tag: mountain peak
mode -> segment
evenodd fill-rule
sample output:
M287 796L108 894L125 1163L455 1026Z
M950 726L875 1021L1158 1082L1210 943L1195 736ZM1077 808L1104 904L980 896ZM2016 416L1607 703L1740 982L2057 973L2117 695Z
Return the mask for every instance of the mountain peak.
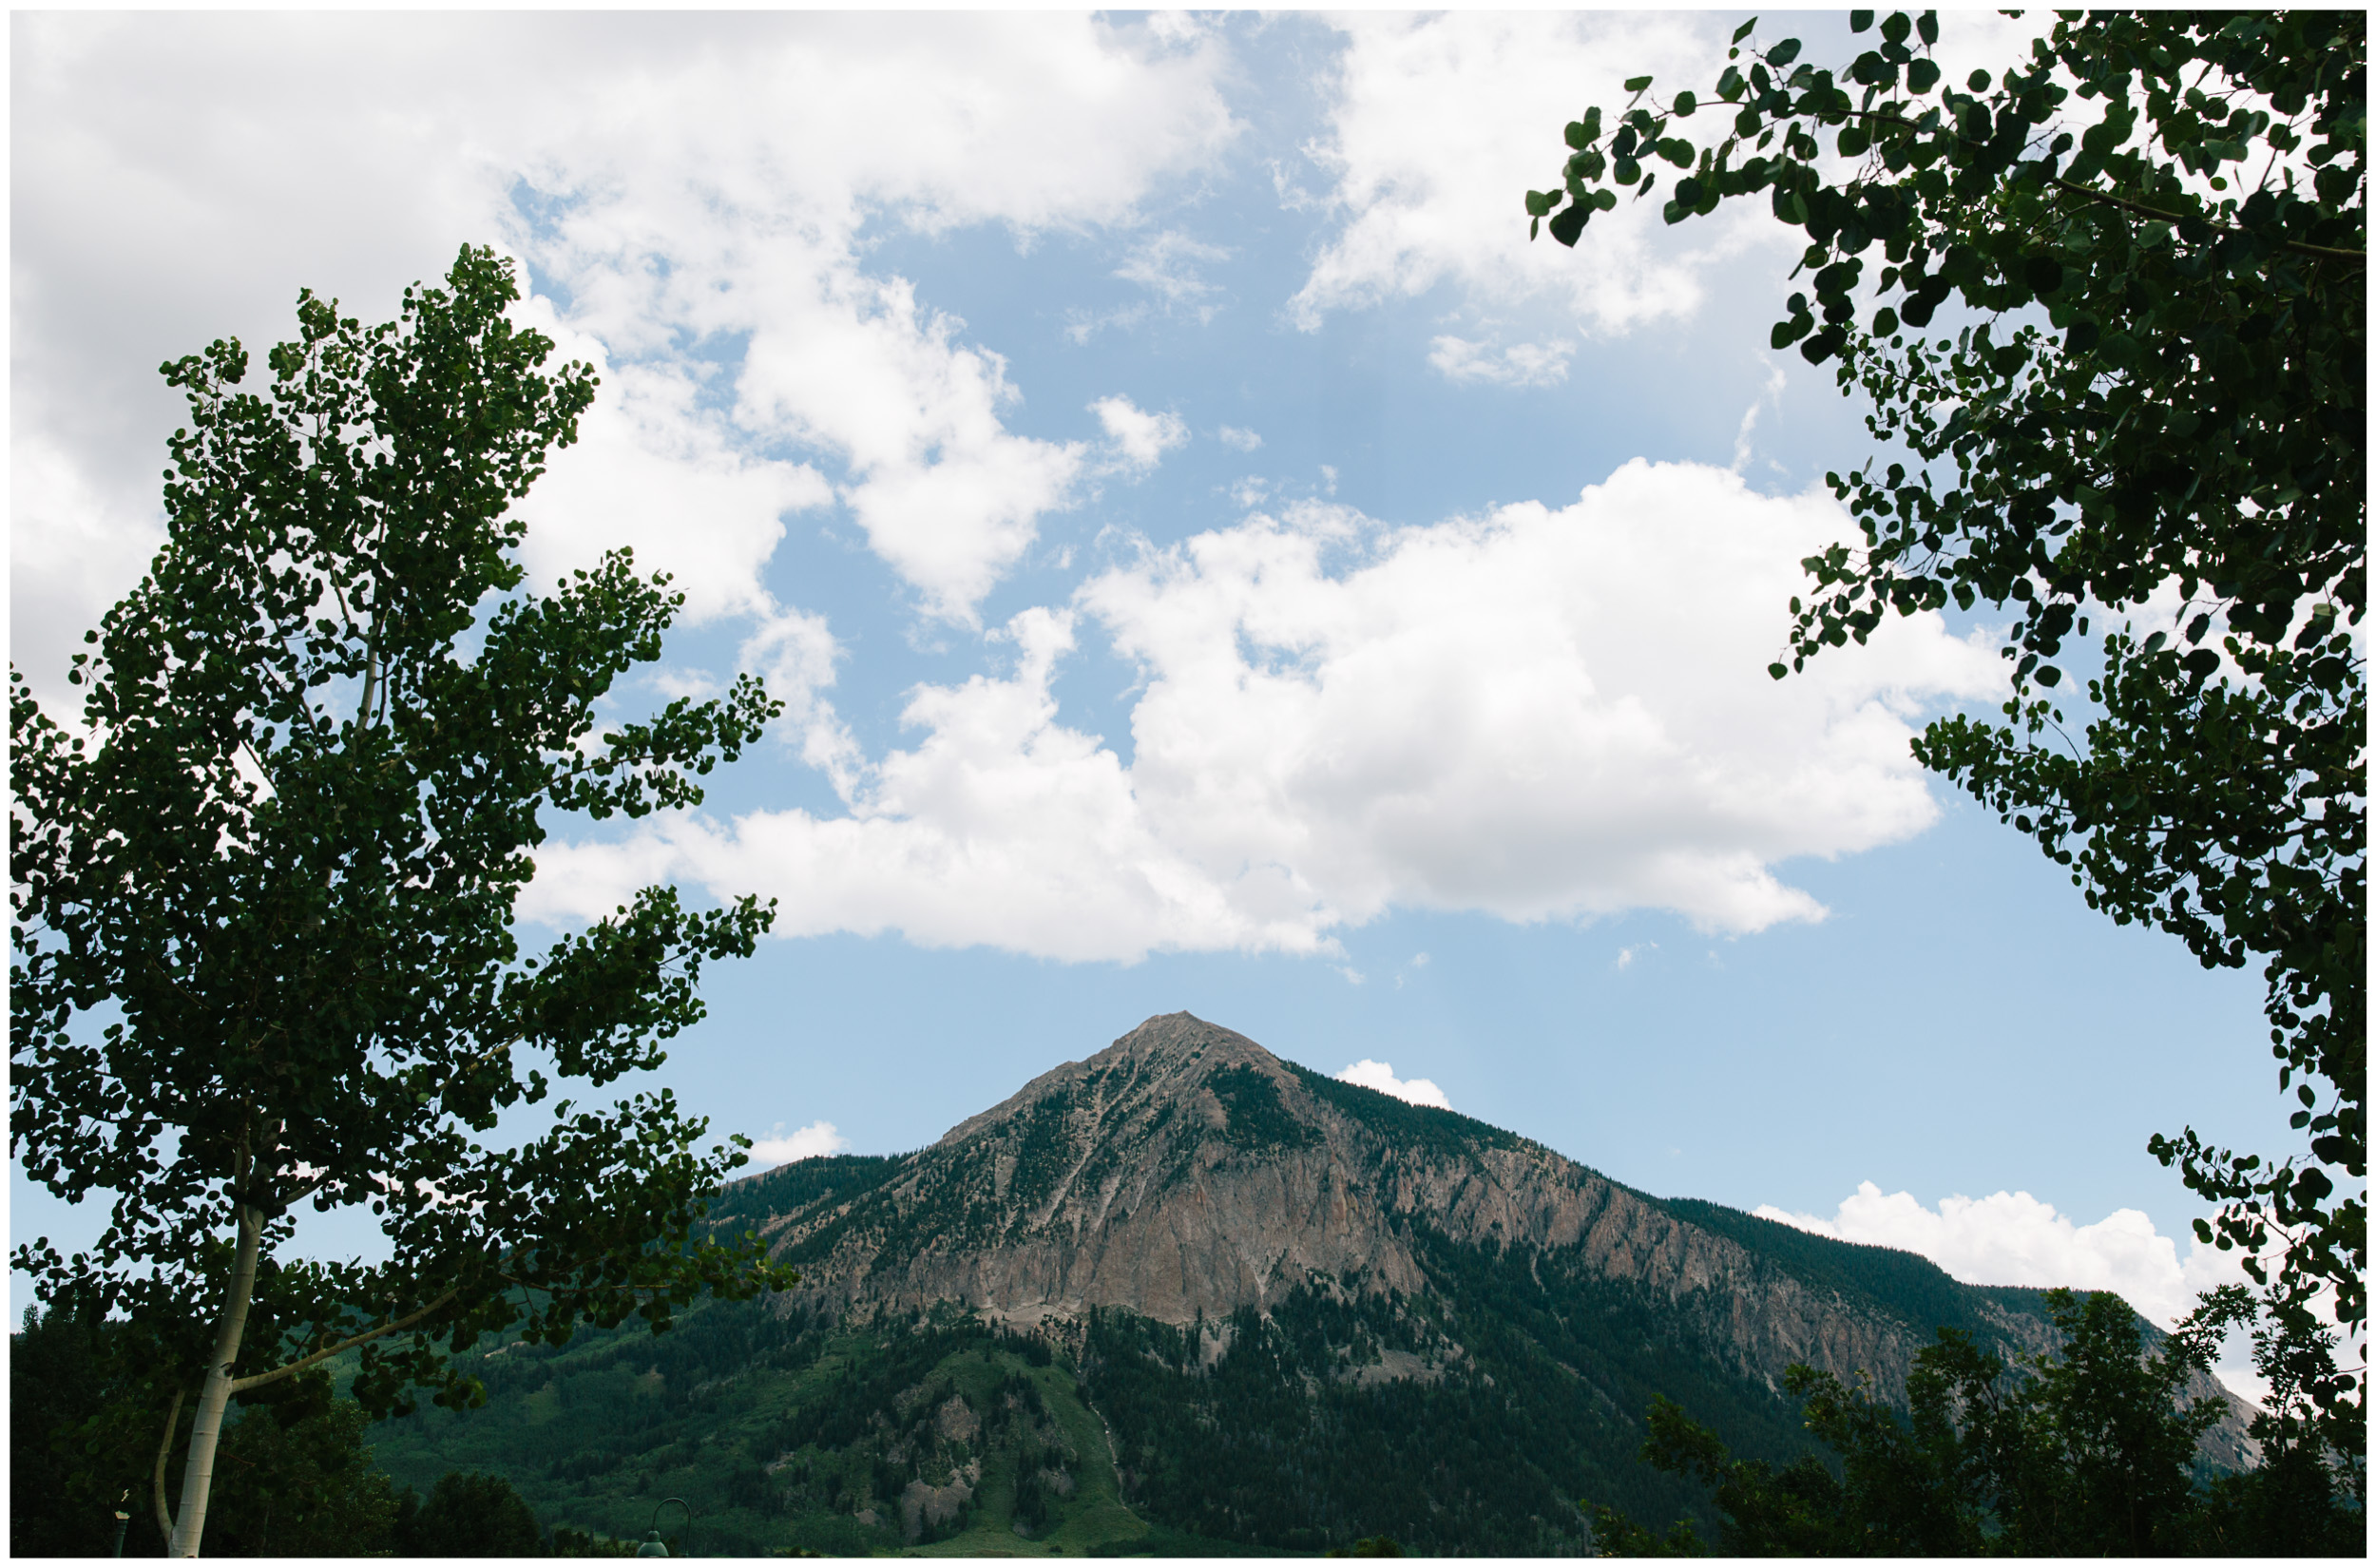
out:
M1080 1098L1104 1111L1132 1101L1192 1100L1217 1073L1248 1068L1270 1080L1277 1092L1293 1094L1299 1086L1294 1071L1254 1040L1184 1011L1153 1016L1085 1061L1066 1061L1030 1080L1013 1096L950 1129L932 1147L935 1151L956 1148L1059 1096Z

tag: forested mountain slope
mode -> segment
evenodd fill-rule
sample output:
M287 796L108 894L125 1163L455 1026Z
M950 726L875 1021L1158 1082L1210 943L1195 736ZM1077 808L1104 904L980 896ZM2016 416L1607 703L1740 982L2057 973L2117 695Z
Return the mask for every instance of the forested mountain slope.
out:
M1965 1287L1911 1254L1837 1243L1696 1200L1656 1200L1504 1130L1358 1088L1288 1062L1230 1031L1180 1013L1152 1020L1091 1059L1060 1066L914 1155L812 1159L731 1185L711 1211L719 1226L760 1231L805 1276L800 1290L764 1305L702 1308L669 1337L601 1335L556 1352L520 1348L492 1364L489 1411L418 1417L384 1454L391 1465L454 1463L475 1442L544 1508L616 1534L644 1500L699 1491L716 1532L764 1544L1157 1548L1189 1539L1314 1551L1383 1532L1429 1552L1527 1554L1582 1550L1581 1495L1647 1518L1677 1517L1699 1500L1634 1459L1651 1395L1675 1397L1744 1454L1787 1460L1806 1446L1794 1406L1777 1392L1784 1367L1801 1361L1901 1393L1913 1353L1945 1325L2004 1348L2041 1348L2052 1337L2036 1291ZM2234 1460L2241 1421L2214 1433L2213 1459Z

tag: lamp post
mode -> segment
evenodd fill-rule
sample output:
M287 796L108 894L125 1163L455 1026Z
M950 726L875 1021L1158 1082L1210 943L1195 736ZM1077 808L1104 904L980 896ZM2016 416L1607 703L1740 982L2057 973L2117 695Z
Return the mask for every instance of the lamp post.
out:
M680 1498L672 1497L661 1500L655 1507L651 1528L647 1539L638 1547L635 1555L641 1558L668 1558L670 1554L661 1539L658 1525L659 1515L671 1501L684 1510L689 1549L690 1541L690 1530L693 1515L690 1505Z
M125 1505L128 1501L129 1492L127 1487L120 1498L118 1506L114 1512L116 1525L110 1556L119 1558L123 1556L123 1550L126 1536L130 1515Z

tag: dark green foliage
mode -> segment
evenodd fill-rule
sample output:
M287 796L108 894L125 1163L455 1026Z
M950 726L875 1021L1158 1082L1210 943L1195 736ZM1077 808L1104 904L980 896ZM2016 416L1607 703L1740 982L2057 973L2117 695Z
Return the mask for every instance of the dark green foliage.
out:
M1872 437L1913 457L1826 476L1864 535L1806 561L1814 590L1794 600L1786 677L1825 648L1864 641L1887 616L1985 603L2014 613L2004 721L1956 714L1928 726L1914 755L1966 789L2068 870L2093 908L2176 934L2205 966L2262 966L2272 1052L2304 1144L2280 1160L2208 1145L2194 1129L2148 1144L2220 1212L2196 1229L2264 1279L2274 1254L2282 1304L2331 1296L2333 1318L2357 1336L2366 1325L2366 686L2358 627L2366 611L2366 11L2303 10L2270 12L2069 12L2003 72L1947 82L1931 55L1937 14L1890 13L1874 46L1838 71L1802 60L1798 39L1760 48L1744 27L1715 91L1658 102L1639 77L1623 110L1569 124L1562 182L1524 202L1566 244L1657 156L1681 171L1664 209L1671 224L1751 197L1806 234L1807 284L1771 335L1870 400ZM2365 1379L2354 1371L2309 1391L2330 1448L2365 1456ZM1677 133L1704 106L1716 120L1698 149ZM2155 601L2178 602L2175 627L2155 629Z
M2213 1478L2194 1515L2191 1550L2194 1555L2257 1558L2364 1558L2368 1547L2364 1504L2349 1497L2331 1467L2304 1447L2282 1450L2251 1472Z
M1015 1162L1007 1197L1015 1208L1028 1214L1051 1195L1072 1162L1074 1150L1070 1125L1074 1103L1070 1091L1060 1089L1033 1103L1019 1119L1020 1134L1013 1148Z
M710 1204L707 1224L712 1229L737 1233L764 1224L770 1217L792 1213L829 1197L844 1202L890 1178L899 1163L899 1157L835 1155L795 1160L775 1170L728 1184Z
M1895 1249L1845 1242L1703 1200L1668 1198L1654 1200L1680 1220L1735 1241L1820 1291L1832 1292L1852 1303L1873 1307L1923 1329L1948 1327L1983 1332L1983 1304L2035 1315L2043 1312L2043 1291L2017 1287L1974 1287L1958 1282L1926 1258Z
M1318 1140L1317 1131L1289 1112L1279 1097L1277 1086L1269 1075L1252 1066L1238 1065L1216 1071L1205 1081L1228 1116L1224 1136L1231 1144L1245 1149L1307 1146Z
M402 1501L364 1443L370 1416L351 1399L328 1400L326 1388L319 1406L252 1407L242 1412L224 1433L208 1524L207 1549L209 1556L316 1558L371 1556L390 1549Z
M1020 1518L1033 1536L1093 1527L1112 1533L1141 1528L1117 1506L1102 1437L1047 1342L1014 1335L950 1310L835 1323L758 1304L719 1303L684 1314L670 1334L655 1339L614 1330L583 1332L565 1348L517 1344L481 1364L489 1404L465 1415L424 1410L380 1428L379 1448L393 1474L419 1484L459 1463L509 1478L543 1520L623 1539L641 1539L654 1504L680 1496L693 1508L700 1554L756 1555L791 1548L839 1555L900 1546L906 1539L901 1501L912 1483L948 1488L976 1463L980 1478L952 1518L918 1521L915 1543L980 1531L1013 1543L1009 1524Z
M113 1540L118 1507L131 1515L125 1551L130 1556L161 1557L164 1543L148 1502L147 1463L158 1436L146 1412L125 1410L120 1369L110 1357L109 1330L95 1314L54 1306L46 1311L30 1307L10 1343L10 1555L17 1558L104 1556Z
M438 1480L425 1502L408 1491L393 1534L397 1555L425 1558L542 1556L543 1546L535 1515L514 1487L502 1477L452 1470Z
M157 1432L179 1399L193 1412L176 1544L198 1550L227 1401L360 1345L352 1395L377 1415L427 1386L450 1406L477 1397L448 1359L493 1333L565 1340L578 1322L661 1324L694 1297L790 1283L759 1252L687 1237L739 1150L696 1151L705 1129L661 1090L603 1108L560 1101L542 1136L480 1141L568 1079L598 1088L665 1061L664 1042L703 1016L695 987L703 963L749 953L773 916L751 901L699 913L658 887L536 957L520 956L511 914L552 809L607 816L699 804L700 777L757 736L779 707L747 676L718 702L677 701L649 722L604 725L595 709L618 679L653 659L681 600L618 552L543 597L522 591L520 501L595 395L586 366L544 372L552 343L506 316L519 293L508 261L466 248L442 287L407 290L400 320L368 328L302 294L297 339L270 351L268 385L250 387L247 352L225 340L163 368L189 404L164 489L168 542L75 660L87 736L69 735L11 674L11 1149L31 1177L67 1201L110 1194L110 1220L91 1252L67 1258L40 1237L12 1253L44 1301L86 1303L129 1321L120 1353ZM280 1261L297 1205L367 1208L387 1235L381 1263Z
M10 1337L10 1551L13 1556L103 1557L113 1547L116 1508L128 1513L124 1550L130 1557L157 1557L164 1552L148 1478L163 1415L136 1403L141 1386L122 1353L126 1329L67 1312L29 1310L23 1329ZM364 1442L369 1416L352 1400L334 1399L329 1378L318 1373L280 1381L257 1391L223 1429L207 1546L213 1556L344 1557L387 1550L399 1499Z
M2209 1367L2226 1315L2207 1308L2146 1355L2143 1325L2116 1294L2048 1292L2049 1312L2065 1340L2060 1352L2004 1361L1950 1328L1918 1355L1903 1412L1825 1372L1792 1367L1785 1386L1803 1403L1806 1427L1834 1457L1803 1456L1785 1467L1734 1458L1725 1442L1665 1398L1651 1404L1643 1460L1710 1488L1721 1524L1715 1549L1727 1556L2058 1556L2281 1555L2330 1551L2362 1541L2362 1513L2342 1503L2331 1474L2306 1447L2272 1452L2259 1469L2197 1484L2197 1439L2220 1415L2216 1401L2181 1399L2183 1386ZM1593 1510L1600 1556L1696 1556L1701 1546L1688 1520L1660 1538L1604 1504ZM2231 1300L2226 1308L2250 1314L2250 1300Z
M546 1538L545 1555L560 1558L629 1557L636 1555L637 1542L617 1540L565 1525L558 1525L548 1532Z
M1202 1537L1157 1526L1144 1534L1094 1542L1087 1549L1086 1555L1093 1558L1208 1558L1293 1556L1278 1549Z
M1365 1125L1391 1147L1415 1157L1436 1156L1466 1157L1475 1148L1517 1148L1525 1142L1516 1135L1453 1112L1421 1106L1364 1086L1352 1084L1293 1062L1283 1062L1311 1093Z
M1165 1526L1290 1550L1323 1550L1383 1532L1423 1553L1544 1554L1581 1549L1585 1520L1569 1502L1580 1479L1644 1512L1674 1514L1693 1505L1691 1490L1630 1462L1642 1429L1631 1416L1656 1394L1684 1392L1752 1451L1783 1457L1805 1447L1789 1408L1767 1388L1734 1372L1721 1324L1696 1310L1586 1272L1571 1252L1461 1246L1422 1229L1409 1237L1438 1293L1427 1299L1346 1292L1360 1282L1318 1281L1274 1300L1269 1317L1242 1310L1225 1325L1228 1352L1203 1370L1198 1334L1115 1311L1093 1315L1083 1357L1089 1396L1113 1427L1132 1504ZM1372 1381L1358 1377L1390 1352L1419 1358L1418 1377ZM1466 1355L1447 1353L1455 1337Z

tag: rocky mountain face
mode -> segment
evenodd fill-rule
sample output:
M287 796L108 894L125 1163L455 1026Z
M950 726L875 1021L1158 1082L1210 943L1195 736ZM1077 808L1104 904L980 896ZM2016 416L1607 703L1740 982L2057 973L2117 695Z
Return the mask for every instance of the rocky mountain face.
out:
M955 1300L1014 1326L1080 1319L1091 1308L1118 1308L1173 1326L1225 1322L1242 1307L1261 1310L1294 1290L1422 1295L1430 1283L1414 1249L1414 1225L1456 1245L1565 1251L1581 1269L1715 1319L1743 1373L1773 1382L1794 1361L1849 1375L1868 1369L1894 1393L1931 1330L1877 1303L1811 1285L1772 1258L1537 1144L1458 1115L1411 1106L1287 1063L1240 1034L1181 1013L1154 1018L1086 1061L1063 1063L952 1130L872 1189L769 1215L763 1228L820 1298L910 1309ZM1991 1337L2029 1349L2049 1342L2035 1308L1976 1291L1958 1315Z
M997 1329L1039 1336L1079 1365L1083 1395L1109 1425L1124 1500L1164 1526L1293 1548L1385 1528L1439 1550L1567 1551L1580 1544L1579 1491L1670 1518L1687 1501L1632 1460L1648 1395L1666 1392L1726 1433L1737 1451L1785 1458L1805 1441L1779 1386L1784 1367L1800 1361L1902 1395L1913 1356L1944 1324L2007 1350L2046 1348L2054 1338L2036 1291L1965 1287L1912 1255L1831 1242L1711 1205L1649 1197L1514 1134L1355 1087L1281 1060L1244 1036L1181 1013L1152 1019L1091 1058L1059 1066L910 1157L808 1161L729 1188L715 1217L760 1229L805 1277L785 1311L922 1317L958 1306ZM2240 1412L2213 1436L2209 1456L2232 1464L2243 1450ZM1475 1454L1455 1463L1426 1433L1468 1431Z

